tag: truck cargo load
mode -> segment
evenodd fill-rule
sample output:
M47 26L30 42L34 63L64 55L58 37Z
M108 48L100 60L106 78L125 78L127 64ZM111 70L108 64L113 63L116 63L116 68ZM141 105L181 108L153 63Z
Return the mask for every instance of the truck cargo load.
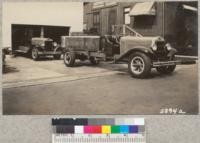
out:
M100 49L100 36L62 36L62 42L61 47L70 49L70 48L74 50L75 51L79 50L80 51L99 51Z

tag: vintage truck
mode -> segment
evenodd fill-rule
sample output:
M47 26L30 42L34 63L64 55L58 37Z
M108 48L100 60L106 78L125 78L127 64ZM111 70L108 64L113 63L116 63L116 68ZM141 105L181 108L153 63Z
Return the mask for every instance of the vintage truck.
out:
M33 60L37 60L42 56L53 55L54 59L60 59L62 53L62 49L61 48L57 42L53 41L54 40L50 38L38 37L34 37L32 38L31 39L31 43L30 50L31 56Z
M63 47L65 47L64 54L64 62L66 66L70 67L74 66L76 59L85 60L89 59L92 64L96 65L101 61L106 59L106 54L105 52L107 48L111 47L113 55L113 59L115 63L119 63L124 62L128 63L128 69L131 75L136 78L146 78L150 73L152 68L156 68L159 73L165 74L169 74L173 72L176 68L176 64L181 62L174 59L174 58L177 51L168 43L161 37L158 36L154 37L144 37L136 32L134 36L119 36L115 35L95 36L62 36L61 45Z
M60 36L63 35L69 35L69 31L70 27L64 26L41 25L37 25L19 24L12 24L12 52L14 55L25 54L29 56L34 60L38 60L40 57L45 56L53 56L55 60L56 59L60 59L62 53L62 49L60 46Z

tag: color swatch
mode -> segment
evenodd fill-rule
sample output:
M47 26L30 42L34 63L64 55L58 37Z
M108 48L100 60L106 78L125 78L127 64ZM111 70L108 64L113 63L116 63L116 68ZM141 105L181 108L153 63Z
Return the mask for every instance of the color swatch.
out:
M55 133L76 134L132 134L141 133L145 131L144 124L144 119L142 118L126 119L118 118L120 119L106 118L88 118L90 119L83 118L73 119L65 118L61 118L59 119L52 119L52 123L54 130L53 128L54 133Z
M67 118L60 118L58 119L52 119L53 132L52 137L52 143L146 143L145 130L145 123L143 118L89 118L79 118L75 119Z

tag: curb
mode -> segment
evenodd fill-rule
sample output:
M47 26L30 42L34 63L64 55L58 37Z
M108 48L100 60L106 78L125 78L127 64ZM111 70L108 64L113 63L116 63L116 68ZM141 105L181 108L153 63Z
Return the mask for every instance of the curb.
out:
M111 75L118 73L122 73L119 71L111 71L113 72L108 72L93 74L84 75L80 75L76 76L77 75L65 77L61 76L62 77L58 77L47 79L41 79L36 81L34 80L27 81L25 82L23 81L19 82L7 83L3 83L3 89L14 88L23 87L32 86L48 84L53 83L63 82L74 81L83 79L87 79L99 77Z

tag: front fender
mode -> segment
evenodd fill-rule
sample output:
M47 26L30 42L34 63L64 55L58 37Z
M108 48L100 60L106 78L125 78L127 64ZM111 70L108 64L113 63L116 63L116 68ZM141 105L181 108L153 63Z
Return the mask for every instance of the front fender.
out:
M35 48L39 51L41 51L41 52L45 50L42 48L43 47L33 45L32 47L31 45L31 48L29 50L30 53L32 49Z
M132 49L131 49L127 52L133 52L137 51L138 52L142 52L148 54L152 54L153 56L154 53L151 48L141 47L137 47Z
M55 47L54 51L56 52L57 51L62 51L63 53L64 48L63 50L60 46L56 46L58 47Z
M142 47L137 47L130 49L127 51L121 54L117 60L117 61L121 60L130 56L130 54L131 54L135 52L141 52L150 56L152 56L154 53L153 52L150 48Z
M123 53L122 57L123 55L124 58L128 56L134 52L140 52L144 53L148 55L153 55L153 51L149 48L143 47L137 47L130 49L124 53Z
M173 48L169 51L169 52L167 56L170 57L174 56L177 52L177 50Z

